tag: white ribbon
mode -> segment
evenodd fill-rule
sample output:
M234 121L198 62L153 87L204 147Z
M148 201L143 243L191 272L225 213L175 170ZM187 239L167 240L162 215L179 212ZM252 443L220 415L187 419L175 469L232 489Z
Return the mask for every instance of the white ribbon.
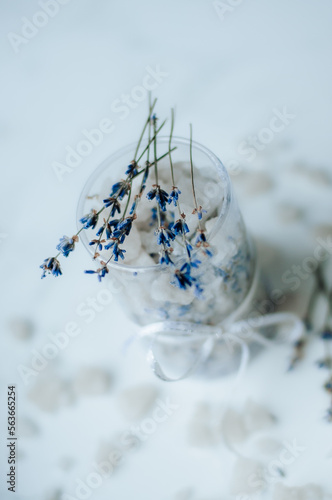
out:
M201 365L205 363L211 354L217 342L221 341L238 343L241 349L241 358L236 380L241 378L247 366L250 356L248 342L254 341L266 347L278 344L289 343L293 344L303 336L304 326L299 317L292 313L286 312L280 312L258 316L250 320L237 319L250 311L250 307L256 291L259 280L259 274L257 268L255 274L251 288L241 306L219 325L213 326L187 322L165 321L155 323L139 328L138 337L146 337L151 339L148 349L147 360L152 371L163 381L177 381L185 379L190 375ZM178 377L168 377L157 360L154 350L156 341L163 337L190 340L201 339L203 343L196 358L185 372ZM271 326L279 327L288 325L287 339L278 332L276 336L270 339L260 333L261 329ZM245 338L242 337L245 330Z

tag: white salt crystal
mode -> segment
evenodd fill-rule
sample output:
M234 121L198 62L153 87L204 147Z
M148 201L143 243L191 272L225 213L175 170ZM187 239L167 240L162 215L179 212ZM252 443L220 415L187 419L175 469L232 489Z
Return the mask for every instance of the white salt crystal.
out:
M34 437L35 436L39 433L39 429L38 426L35 421L27 417L24 417L20 418L19 416L18 423L18 433L19 437L28 438Z
M275 456L281 451L282 447L282 443L279 441L272 438L267 437L263 437L255 441L255 445L257 449L257 450L265 455Z
M221 429L225 442L232 444L236 444L242 442L247 438L248 434L242 415L236 411L230 408L224 413L221 424Z
M193 446L202 447L210 446L214 444L219 441L219 437L216 433L213 427L212 423L212 419L211 410L209 406L205 404L199 404L189 424L188 429L188 435L189 441Z
M126 250L125 257L125 261L126 263L133 262L139 255L142 246L141 241L141 237L139 232L134 221L134 223L131 230L129 235L126 238L125 243L122 247Z
M275 422L275 417L263 406L258 404L251 400L247 400L243 412L243 416L246 428L250 433L263 430L272 426Z
M10 321L9 326L10 331L13 337L14 337L19 340L27 340L31 338L34 332L34 327L32 323L29 319L21 318L15 318Z
M241 457L236 460L234 465L231 477L231 483L230 487L232 495L249 494L253 494L259 492L264 484L264 483L261 479L264 475L263 469L261 464L257 461Z
M73 388L76 394L81 395L88 395L86 396L98 395L106 393L109 389L111 384L111 379L110 374L106 371L102 369L95 367L82 367L79 371L75 377L73 381Z
M117 400L119 408L122 414L127 418L132 420L139 419L146 415L147 413L152 407L158 395L158 391L155 386L146 384L129 388L125 390L118 396Z
M73 400L73 396L69 389L68 385L56 375L51 376L47 375L43 376L39 374L34 386L28 394L28 398L40 409L46 412L54 412L63 406L70 404Z
M146 267L156 265L156 262L150 257L146 251L143 250L142 249L136 258L130 265L133 266L142 267Z
M273 500L323 500L324 494L321 488L315 485L311 484L301 487L290 487L286 486L281 483L277 483L274 488L273 495Z
M303 217L303 210L300 208L290 204L287 204L283 203L277 207L277 215L280 221L284 223L290 223L298 221L302 219Z

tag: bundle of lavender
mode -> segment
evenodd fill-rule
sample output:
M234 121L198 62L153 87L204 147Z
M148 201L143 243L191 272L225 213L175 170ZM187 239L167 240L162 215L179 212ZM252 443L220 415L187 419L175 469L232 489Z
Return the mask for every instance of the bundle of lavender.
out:
M132 266L149 269L153 266L158 270L157 274L147 276L144 283L137 284L137 293L131 293L130 302L140 301L136 308L138 315L153 310L158 318L186 319L215 322L214 315L221 317L239 305L249 289L253 272L253 260L241 215L231 194L227 173L218 159L210 152L197 144L193 145L191 124L188 146L173 138L175 111L171 110L170 130L167 140L159 135L166 125L166 120L159 125L155 112L156 100L150 101L148 114L132 157L126 160L123 179L115 178L112 168L110 184L104 179L96 194L84 197L91 203L85 216L80 216L78 233L70 237L64 235L57 246L57 256L46 258L41 267L43 271L42 278L49 274L56 276L62 275L59 256L67 257L73 252L82 232L88 237L94 260L100 264L96 270L86 270L86 274L96 274L100 281L107 275L119 276L120 262L124 263L128 271ZM159 146L166 148L162 155L158 155ZM137 272L130 272L131 276L137 276ZM206 306L199 304L203 298Z
M96 270L85 270L86 274L97 274L99 281L109 272L108 264L112 259L116 262L120 259L125 260L125 240L129 235L137 218L137 209L146 190L147 181L153 169L154 181L152 188L146 194L146 198L155 205L152 209L152 219L157 221L155 233L157 243L160 249L159 254L159 263L174 268L172 284L183 289L194 287L197 297L203 292L198 280L192 276L192 268L198 268L201 262L198 257L193 258L193 239L188 237L189 230L186 220L186 215L181 209L181 191L176 184L172 159L172 140L174 124L174 111L171 109L171 126L168 155L172 181L172 187L169 193L164 189L159 180L158 169L158 163L164 156L157 158L157 145L158 135L165 124L165 120L158 128L156 115L152 114L156 103L156 99L149 107L149 115L145 123L138 142L134 159L130 162L125 171L126 177L113 184L109 197L103 200L104 205L99 211L93 210L88 214L80 219L82 226L73 237L63 236L57 246L58 254L54 257L47 258L41 266L43 270L42 279L48 273L58 277L62 272L58 259L60 255L67 257L75 249L75 245L79 240L79 235L83 230L96 228L100 224L96 233L96 237L89 243L95 247L94 259L98 258L102 250L110 251L107 261L101 260L101 266ZM194 207L192 213L197 215L198 223L198 228L194 243L195 247L200 250L203 257L211 257L212 255L202 222L203 207L198 205L196 197L192 156L192 128L190 125L190 172ZM179 269L172 260L173 243L177 238L181 239L186 258L184 262ZM178 218L174 223L168 218L167 209L170 204L177 208ZM145 134L148 129L148 145L138 157L138 152ZM133 197L133 183L139 176L141 180L138 192ZM146 152L146 160L143 167L139 165ZM103 217L101 225L100 217L103 212ZM153 160L151 161L152 151L153 149Z

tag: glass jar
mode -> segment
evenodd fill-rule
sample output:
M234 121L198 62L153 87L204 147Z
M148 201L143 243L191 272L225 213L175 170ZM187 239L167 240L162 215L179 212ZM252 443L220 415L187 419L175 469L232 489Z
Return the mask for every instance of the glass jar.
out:
M110 262L108 266L110 271L104 279L116 282L117 297L131 319L140 326L160 321L182 321L208 325L216 325L223 321L239 307L247 295L252 283L255 267L254 252L235 198L227 171L221 162L213 153L203 146L194 142L192 150L197 201L207 212L202 221L207 230L207 236L213 256L209 258L198 257L202 262L197 273L204 292L201 298L196 297L192 290L181 290L170 283L174 268L156 263L144 251L136 252L141 246L141 239L148 236L143 225L140 232L140 217L146 218L146 210L150 211L154 203L141 199L142 211L137 211L138 217L134 224L139 228L131 245L130 235L123 246L127 249L126 259L122 262ZM136 145L132 144L109 156L93 173L86 184L80 197L78 209L78 220L93 209L100 210L104 200L109 194L112 185L124 177L124 170L133 157ZM186 139L174 138L171 146L176 148L172 155L176 178L179 164L182 169L179 181L179 189L186 192L180 195L183 200L181 208L186 207L187 222L194 238L197 215L192 215L189 197L191 188L190 168L187 173L183 172L184 166L189 165L190 142ZM95 231L86 230L81 233L81 240L90 254L94 254L94 247L89 246L89 241L95 237ZM159 176L166 179L169 172L169 161L166 155L159 163ZM158 158L168 152L168 137L159 137L158 142ZM161 184L161 188L170 189L170 185ZM147 143L143 143L140 150L144 150ZM102 255L98 260L107 260ZM153 183L153 171L150 175Z

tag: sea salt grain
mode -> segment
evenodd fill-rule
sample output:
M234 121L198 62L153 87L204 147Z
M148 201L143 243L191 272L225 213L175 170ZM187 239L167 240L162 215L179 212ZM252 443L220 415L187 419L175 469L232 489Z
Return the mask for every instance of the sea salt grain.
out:
M154 386L145 384L126 389L120 393L117 399L118 406L123 416L128 419L133 420L139 419L145 416L152 407L155 401L158 396L158 390Z
M268 428L275 424L275 417L263 406L258 404L251 400L248 400L244 406L243 415L245 426L247 431L251 433L267 429Z
M318 486L311 484L301 487L289 487L284 485L280 483L277 483L274 488L273 495L273 500L323 500L324 496L323 490Z
M98 395L106 393L109 389L111 384L111 378L110 374L106 371L99 368L93 367L82 367L76 375L73 380L73 389L76 395L91 396Z
M230 487L232 495L248 494L249 495L257 493L261 490L264 483L258 479L264 477L264 472L261 464L257 461L241 457L236 460L236 461L232 471Z

